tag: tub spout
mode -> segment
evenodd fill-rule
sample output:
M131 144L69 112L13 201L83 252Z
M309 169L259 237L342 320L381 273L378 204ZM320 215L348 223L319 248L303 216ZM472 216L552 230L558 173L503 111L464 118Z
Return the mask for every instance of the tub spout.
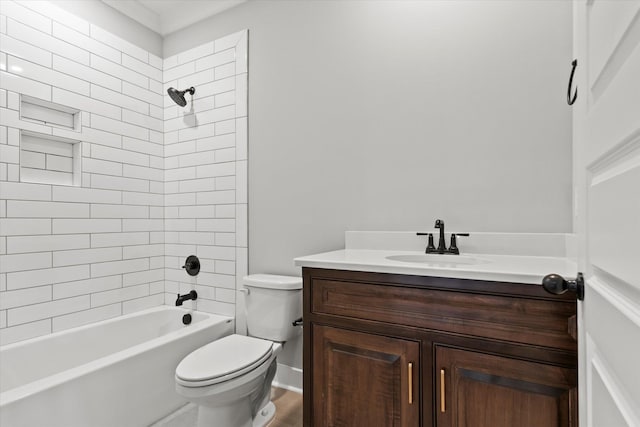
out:
M177 299L175 303L176 306L180 306L184 304L182 303L187 300L196 300L197 298L197 292L194 290L192 290L188 293L183 295L177 294Z

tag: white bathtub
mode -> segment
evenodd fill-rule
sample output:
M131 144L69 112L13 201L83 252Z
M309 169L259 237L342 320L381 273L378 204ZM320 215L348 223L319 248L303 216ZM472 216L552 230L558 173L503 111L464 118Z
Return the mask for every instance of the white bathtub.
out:
M192 313L193 323L183 326L182 317L188 311L181 308L163 306L89 325L0 347L0 427L144 427L174 411L186 402L175 392L174 377L175 368L182 358L195 349L218 338L233 333L234 323L232 318L197 312Z

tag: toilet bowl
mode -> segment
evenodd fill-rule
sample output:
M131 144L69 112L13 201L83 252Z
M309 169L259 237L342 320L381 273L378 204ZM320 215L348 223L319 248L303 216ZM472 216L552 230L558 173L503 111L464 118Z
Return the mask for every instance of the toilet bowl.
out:
M275 415L275 406L270 401L271 383L275 375L277 365L276 358L280 352L284 341L299 333L299 328L293 327L292 322L301 315L301 279L296 277L269 275L250 275L243 279L247 293L245 300L249 336L236 334L227 336L206 345L192 352L181 361L175 371L176 391L190 401L198 405L198 427L222 426L227 427L265 427Z

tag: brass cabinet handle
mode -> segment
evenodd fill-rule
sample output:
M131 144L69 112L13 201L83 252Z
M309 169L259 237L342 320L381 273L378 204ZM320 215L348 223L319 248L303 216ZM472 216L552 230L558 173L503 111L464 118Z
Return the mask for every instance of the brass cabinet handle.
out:
M445 413L445 370L441 368L440 375L440 385L441 405L441 412Z
M413 387L412 381L413 375L412 371L413 369L413 363L409 361L408 366L408 403L411 404L413 403L413 391L412 393Z

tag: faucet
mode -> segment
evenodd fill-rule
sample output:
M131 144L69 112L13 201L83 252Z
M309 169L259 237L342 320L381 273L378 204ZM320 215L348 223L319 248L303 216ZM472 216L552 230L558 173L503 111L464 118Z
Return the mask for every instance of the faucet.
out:
M433 233L424 233L418 232L417 235L428 235L428 244L425 250L426 254L434 253L443 254L448 254L459 255L459 250L457 246L457 241L456 236L469 236L469 233L451 233L451 243L449 248L446 247L445 240L445 224L441 219L437 219L435 223L434 227L439 229L439 243L437 249L435 247L433 241Z
M183 295L177 294L177 299L175 303L176 306L182 306L184 301L189 300L196 300L197 298L197 292L194 290L192 290L188 293Z
M439 229L439 242L437 250L436 250L438 254L443 254L448 251L447 250L444 238L445 230L445 226L444 221L440 220L442 219L436 219L434 227Z

